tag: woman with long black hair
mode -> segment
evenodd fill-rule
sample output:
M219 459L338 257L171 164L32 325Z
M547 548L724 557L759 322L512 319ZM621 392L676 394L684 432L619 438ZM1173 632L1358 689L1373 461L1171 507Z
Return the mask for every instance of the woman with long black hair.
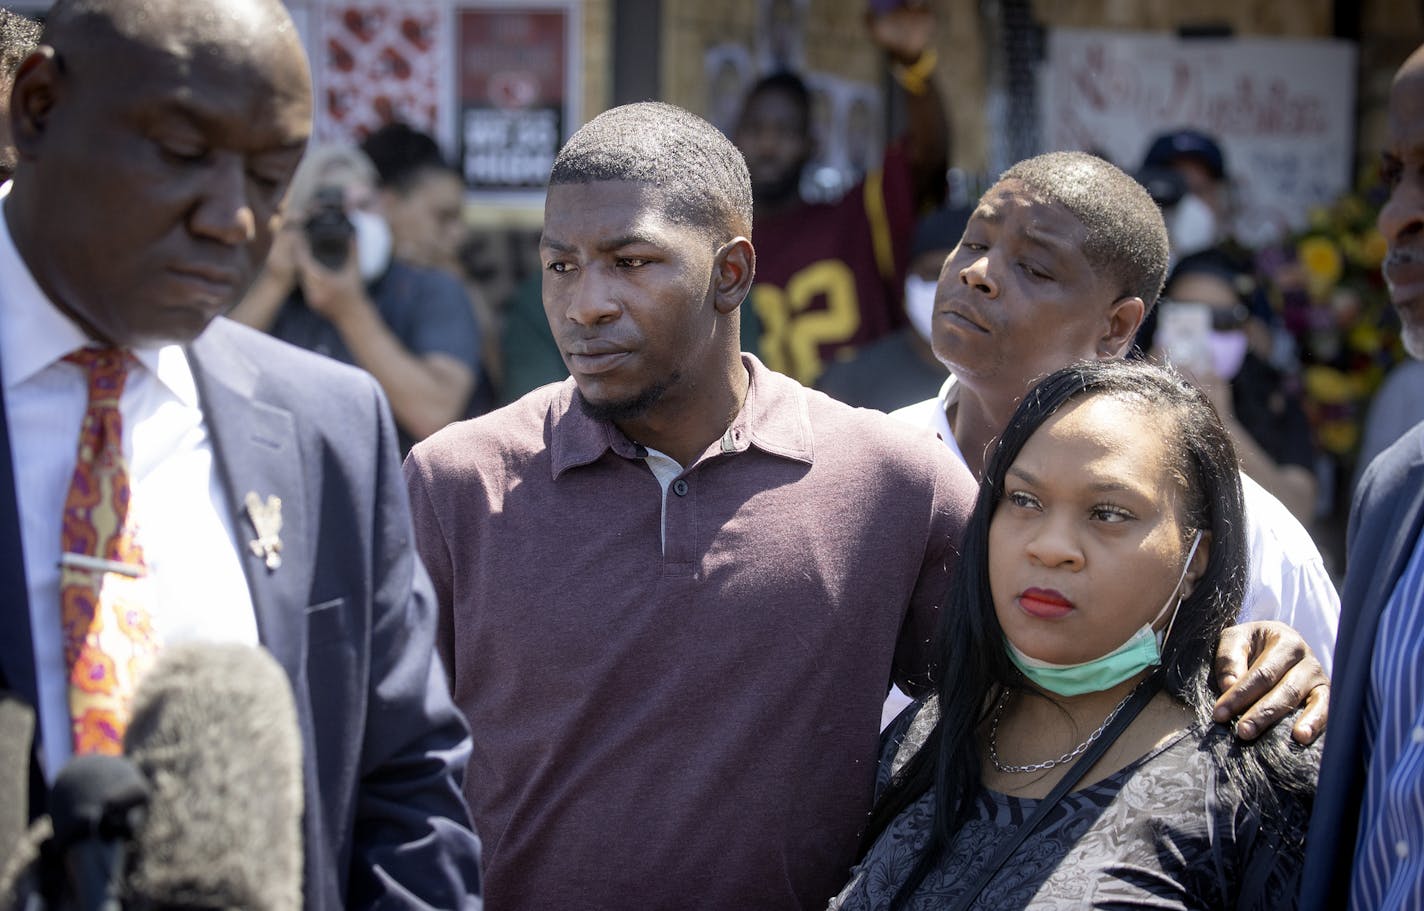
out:
M1139 363L1099 362L1058 370L1025 396L991 456L943 617L936 697L910 707L886 733L878 801L865 833L863 857L833 909L1206 908L1292 907L1319 753L1292 743L1287 725L1244 743L1210 720L1215 698L1209 685L1215 641L1239 612L1247 568L1239 470L1229 437L1205 396L1169 370Z

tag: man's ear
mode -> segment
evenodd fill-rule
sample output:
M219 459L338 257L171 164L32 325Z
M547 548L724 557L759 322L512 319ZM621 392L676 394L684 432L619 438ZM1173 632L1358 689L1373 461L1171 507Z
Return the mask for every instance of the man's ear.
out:
M23 60L15 73L10 112L13 142L21 158L30 157L42 140L53 107L62 90L63 68L55 49L43 44Z
M719 313L726 314L734 312L747 297L755 275L755 251L749 239L738 235L720 247L715 255L713 280L714 304Z
M1109 309L1103 332L1097 342L1097 355L1100 360L1122 357L1126 355L1145 316L1146 308L1142 298L1134 296L1128 296L1116 300Z

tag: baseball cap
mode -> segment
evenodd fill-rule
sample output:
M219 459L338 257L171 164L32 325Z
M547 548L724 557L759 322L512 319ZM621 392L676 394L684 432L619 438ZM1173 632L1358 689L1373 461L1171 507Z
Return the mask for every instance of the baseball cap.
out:
M1195 129L1180 129L1159 135L1151 143L1143 163L1144 167L1166 167L1179 158L1194 158L1202 162L1217 181L1225 178L1224 157L1219 145L1210 135Z

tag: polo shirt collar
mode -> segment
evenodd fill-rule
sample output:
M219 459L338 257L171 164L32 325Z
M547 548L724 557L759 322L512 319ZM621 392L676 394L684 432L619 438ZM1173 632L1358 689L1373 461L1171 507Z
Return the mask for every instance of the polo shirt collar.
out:
M747 394L741 410L723 435L703 456L739 452L753 446L771 455L811 464L813 460L814 443L805 390L798 382L767 369L754 355L744 352L741 356L749 378ZM564 471L593 463L609 450L627 459L642 459L646 453L641 447L629 440L612 422L597 420L587 415L577 401L577 383L570 377L559 389L551 411L551 474L556 480Z
M564 471L594 463L609 449L626 458L638 458L637 447L611 422L592 418L581 408L575 379L570 377L559 387L550 411L551 419L550 442L552 479L557 479Z
M769 454L809 464L813 462L814 442L807 401L807 390L797 381L768 369L753 354L743 353L742 358L749 375L748 391L743 407L718 444L723 452L743 451L753 445Z

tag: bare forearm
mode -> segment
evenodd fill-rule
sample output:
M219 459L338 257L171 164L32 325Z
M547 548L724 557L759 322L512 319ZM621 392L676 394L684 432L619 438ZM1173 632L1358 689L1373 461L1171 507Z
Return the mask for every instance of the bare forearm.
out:
M938 61L933 41L937 17L927 5L903 5L890 10L867 15L867 23L872 40L890 57L892 75L905 97L908 117L908 152L917 191L929 187L937 187L936 196L942 196L944 169L948 158L949 142L943 99L938 92L934 79Z
M1282 502L1301 523L1307 525L1313 519L1316 491L1316 482L1312 472L1298 465L1277 463L1255 440L1241 423L1232 417L1225 422L1235 444L1242 471Z
M242 300L237 304L229 314L231 318L260 331L269 331L274 323L283 304L292 290L292 282L277 277L264 270L259 276Z
M357 305L352 305L334 324L357 364L375 376L386 394L397 422L406 433L420 440L462 416L474 382L473 374L466 365L449 356L436 354L423 356L410 352L388 327L368 300L363 300Z

